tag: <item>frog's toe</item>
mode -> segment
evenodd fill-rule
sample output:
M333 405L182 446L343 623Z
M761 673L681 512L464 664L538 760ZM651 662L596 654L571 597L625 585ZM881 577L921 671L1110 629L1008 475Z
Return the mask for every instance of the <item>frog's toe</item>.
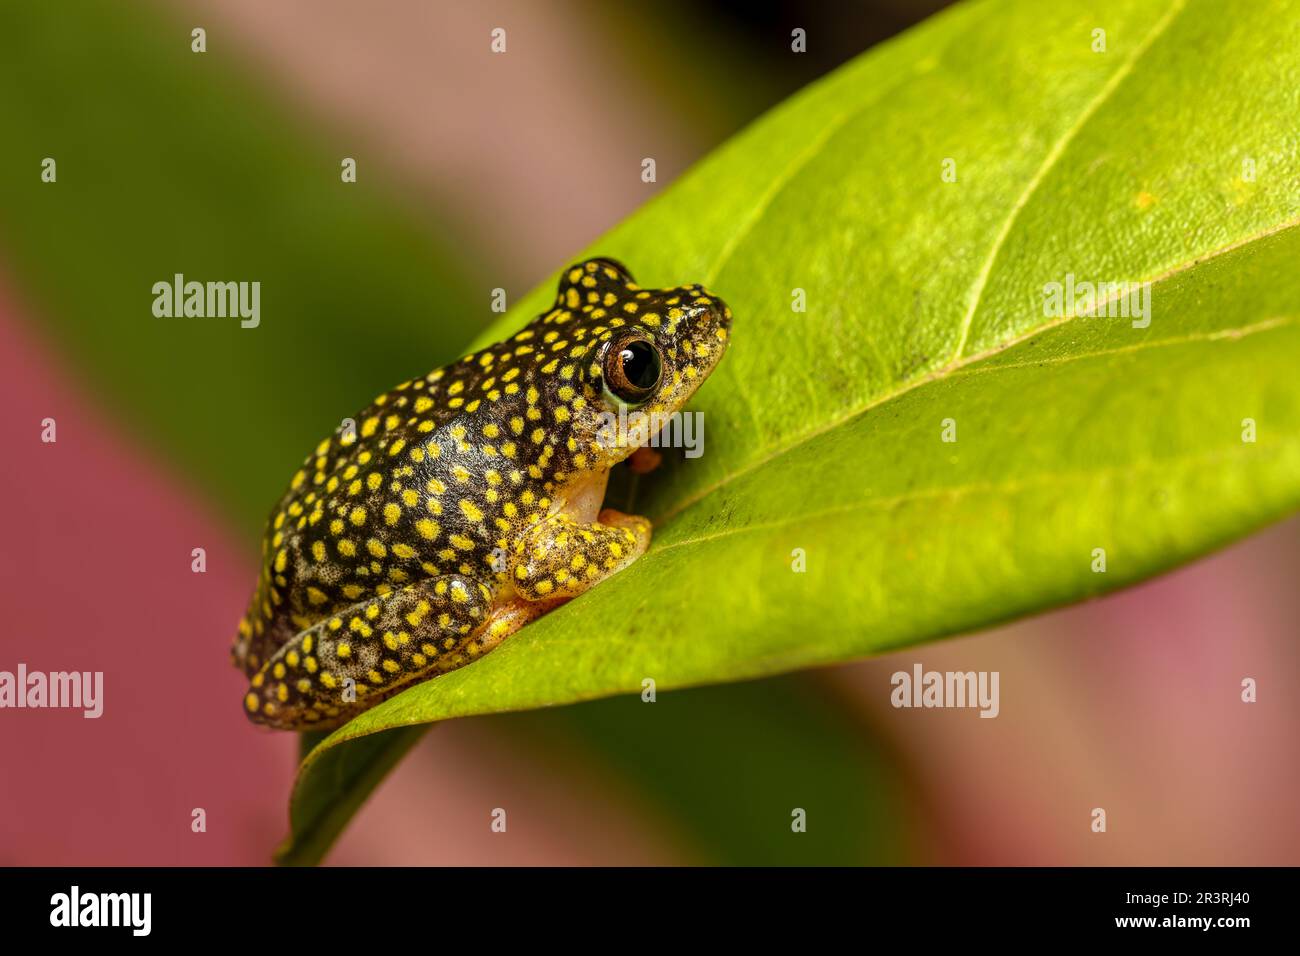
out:
M598 514L598 524L625 530L630 533L632 537L629 557L634 558L645 552L649 545L652 532L651 522L643 516L627 514L611 508L605 508Z
M336 698L326 699L320 695L318 688L305 674L296 679L288 678L283 661L270 662L253 677L244 698L244 708L251 721L276 729L301 730L317 727L325 728L341 722L343 711Z

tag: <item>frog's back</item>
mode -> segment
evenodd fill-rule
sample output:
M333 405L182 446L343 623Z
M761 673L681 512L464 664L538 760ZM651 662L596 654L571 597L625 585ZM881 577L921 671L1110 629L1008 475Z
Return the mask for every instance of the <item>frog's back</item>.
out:
M521 457L520 427L537 393L531 388L530 333L526 330L509 341L469 355L451 365L395 387L339 428L308 455L268 519L262 543L260 582L239 628L232 653L235 663L251 675L285 642L324 618L373 595L385 595L414 579L451 572L494 574L493 551L506 543L497 527L507 506L514 520L522 509L542 514L551 502Z

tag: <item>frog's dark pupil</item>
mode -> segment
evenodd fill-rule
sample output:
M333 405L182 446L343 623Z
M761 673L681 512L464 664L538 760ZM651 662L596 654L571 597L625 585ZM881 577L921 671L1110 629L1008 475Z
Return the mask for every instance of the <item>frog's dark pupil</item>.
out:
M657 384L660 373L658 353L650 343L635 340L627 345L621 350L620 361L624 375L629 383L637 389L649 390Z

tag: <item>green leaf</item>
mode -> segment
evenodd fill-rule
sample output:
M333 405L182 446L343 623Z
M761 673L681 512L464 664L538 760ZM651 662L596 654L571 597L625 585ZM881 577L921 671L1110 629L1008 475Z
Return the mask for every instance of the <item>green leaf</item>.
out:
M974 628L1127 585L1198 556L1300 506L1300 398L1293 382L1300 353L1299 172L1293 130L1300 62L1300 18L1293 4L1247 4L1226 17L1212 4L1132 1L1088 8L1032 2L965 4L850 64L770 113L592 248L626 261L646 286L704 280L734 308L734 346L693 404L707 420L705 456L668 465L637 487L638 507L656 521L655 544L633 567L530 626L478 663L410 689L338 729L305 760L291 806L297 821L346 743L386 730L454 717L636 693L647 676L664 689L746 678L852 659ZM1137 329L1128 318L1044 317L1044 287L1071 274L1080 282L1151 282L1151 324ZM544 283L487 337L501 337L544 307L554 288ZM794 549L807 553L807 572L791 571ZM791 311L794 289L806 293L807 312ZM1254 420L1259 438L1243 442L1243 420ZM945 158L955 160L956 183L941 178ZM955 423L957 442L940 440L947 419ZM1106 572L1094 572L1096 548L1106 551ZM1105 52L1094 52L1095 29L1105 29Z
M383 778L420 739L427 727L403 727L365 738L352 746L327 748L321 752L321 759L314 762L313 787L295 794L290 834L275 853L275 861L284 866L313 865L320 860L353 815ZM318 734L301 734L303 749L308 749Z

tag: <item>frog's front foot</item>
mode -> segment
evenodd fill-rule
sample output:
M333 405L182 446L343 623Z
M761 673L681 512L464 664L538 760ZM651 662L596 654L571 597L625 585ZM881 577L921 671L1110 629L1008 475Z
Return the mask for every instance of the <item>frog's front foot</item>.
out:
M631 533L633 537L633 552L631 556L632 560L644 553L650 542L652 531L651 521L643 516L627 514L612 508L605 508L600 511L597 520L598 525L622 529Z
M596 523L582 523L563 513L554 515L536 525L516 543L510 575L517 593L529 601L544 600L558 595L573 597L629 565L645 552L650 542L651 526L645 517L627 515L612 509L601 510Z

